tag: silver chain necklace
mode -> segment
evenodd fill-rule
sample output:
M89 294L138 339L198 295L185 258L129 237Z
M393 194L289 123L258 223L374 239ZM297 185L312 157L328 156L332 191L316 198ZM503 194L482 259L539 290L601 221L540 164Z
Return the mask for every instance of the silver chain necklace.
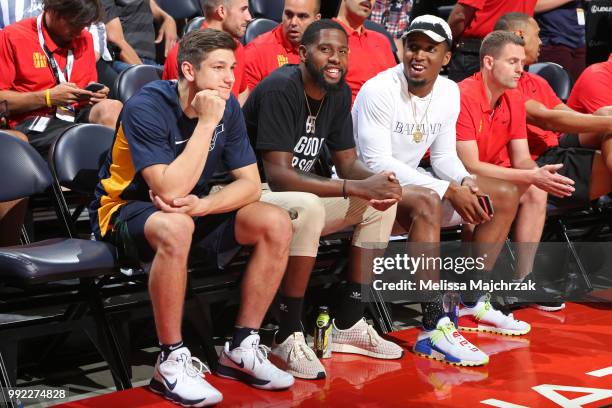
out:
M308 111L309 115L307 118L306 123L306 133L309 134L314 135L316 131L316 120L320 112L322 107L325 100L325 94L323 98L324 99L322 99L318 109L316 115L313 116L306 92L304 89L304 94L306 101Z

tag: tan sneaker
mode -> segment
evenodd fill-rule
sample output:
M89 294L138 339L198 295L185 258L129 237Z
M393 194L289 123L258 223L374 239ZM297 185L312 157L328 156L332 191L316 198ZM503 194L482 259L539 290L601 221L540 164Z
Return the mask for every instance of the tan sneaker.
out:
M299 332L295 332L283 342L279 344L273 342L270 355L270 359L276 366L297 378L310 379L322 379L326 377L325 369L317 357L315 353L306 343L303 333Z
M359 354L381 359L400 359L403 355L403 349L398 345L390 341L384 339L376 332L374 328L365 321L365 319L361 319L349 329L343 330L338 329L335 324L335 319L333 322L333 333L332 352Z

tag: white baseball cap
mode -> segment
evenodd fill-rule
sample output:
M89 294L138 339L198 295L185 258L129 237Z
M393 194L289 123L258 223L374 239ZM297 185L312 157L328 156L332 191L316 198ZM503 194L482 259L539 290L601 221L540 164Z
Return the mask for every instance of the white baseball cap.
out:
M449 26L446 21L445 21L439 17L431 15L423 15L413 19L402 37L403 38L414 32L420 32L428 36L434 41L438 43L445 42L448 44L449 48L452 47L452 33Z

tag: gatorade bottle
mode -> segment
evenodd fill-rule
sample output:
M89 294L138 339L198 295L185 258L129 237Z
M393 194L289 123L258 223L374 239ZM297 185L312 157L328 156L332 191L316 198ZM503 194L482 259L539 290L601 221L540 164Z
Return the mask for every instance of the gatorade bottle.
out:
M327 306L320 306L315 326L314 341L314 346L315 352L318 358L331 358L332 331L331 322Z

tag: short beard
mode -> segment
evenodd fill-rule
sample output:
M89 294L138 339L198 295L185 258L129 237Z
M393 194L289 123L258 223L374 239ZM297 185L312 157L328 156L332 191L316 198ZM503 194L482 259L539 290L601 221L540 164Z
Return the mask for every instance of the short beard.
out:
M336 84L328 83L325 79L323 72L317 70L317 68L309 61L311 60L306 59L305 64L307 71L314 80L317 86L327 92L336 92L342 89L345 83L344 79L345 79L346 72L343 73L340 79Z
M427 83L425 79L417 80L409 78L406 74L406 77L409 87L414 88L420 88L424 87Z

